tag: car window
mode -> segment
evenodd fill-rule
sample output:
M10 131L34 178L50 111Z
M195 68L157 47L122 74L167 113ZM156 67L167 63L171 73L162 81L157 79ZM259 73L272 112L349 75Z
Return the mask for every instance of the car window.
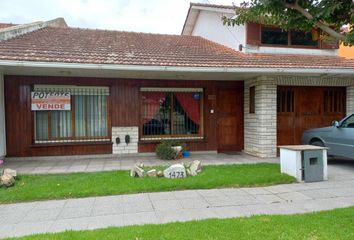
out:
M347 119L342 123L341 127L350 128L354 128L354 115L353 115Z

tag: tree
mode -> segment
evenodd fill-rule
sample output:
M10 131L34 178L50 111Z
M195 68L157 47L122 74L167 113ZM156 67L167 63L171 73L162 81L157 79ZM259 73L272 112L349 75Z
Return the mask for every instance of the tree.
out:
M240 7L235 7L236 14L233 18L223 17L224 24L231 26L244 24L248 22L256 22L268 25L275 25L280 27L285 30L300 30L308 32L315 28L322 29L322 38L329 39L342 42L346 45L354 46L354 0L249 0L251 1L241 3ZM343 26L349 26L344 30Z

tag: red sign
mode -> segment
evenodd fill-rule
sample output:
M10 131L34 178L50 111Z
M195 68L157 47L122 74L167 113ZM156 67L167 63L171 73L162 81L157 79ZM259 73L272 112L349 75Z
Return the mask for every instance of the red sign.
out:
M31 110L37 111L46 110L71 110L70 93L68 92L31 92Z

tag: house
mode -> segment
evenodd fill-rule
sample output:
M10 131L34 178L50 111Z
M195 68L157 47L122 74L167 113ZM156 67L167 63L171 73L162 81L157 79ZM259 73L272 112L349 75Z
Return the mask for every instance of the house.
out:
M257 23L248 23L244 25L232 27L223 25L222 17L226 16L230 18L235 15L234 6L215 5L209 4L191 3L181 35L199 36L219 43L244 53L249 57L265 58L266 54L270 57L273 64L290 63L282 72L273 71L266 74L262 72L257 78L244 78L244 140L245 144L244 151L259 156L275 156L276 145L299 144L304 130L316 127L328 126L332 120L341 118L354 111L353 73L349 66L341 70L337 66L326 67L321 65L325 63L343 61L343 59L336 57L338 53L338 43L321 41L318 37L319 31L314 29L311 33L295 31L287 32L273 26L267 26ZM305 63L304 59L311 59L316 66L313 70L312 64ZM297 68L296 72L289 73L290 68ZM332 71L338 71L338 75ZM348 63L353 61L344 61Z
M339 48L338 54L339 56L349 58L354 59L354 47L352 46L353 47L348 46L344 46L344 44L341 44ZM347 25L344 30L345 31L349 31L350 29L349 25L348 27Z
M302 129L327 124L333 119L337 119L354 110L354 61L338 57L327 49L328 54L294 54L244 53L194 34L169 35L72 28L66 26L63 18L52 21L5 27L0 32L0 128L1 132L0 155L11 157L92 154L124 154L152 152L162 139L177 139L185 141L191 151L226 152L242 151L262 157L275 157L277 144L298 143ZM185 29L191 26L187 17ZM248 34L246 26L244 34L246 42Z

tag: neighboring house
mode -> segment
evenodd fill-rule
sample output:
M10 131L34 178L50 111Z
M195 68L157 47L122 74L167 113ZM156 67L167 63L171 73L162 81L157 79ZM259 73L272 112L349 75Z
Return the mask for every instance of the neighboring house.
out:
M154 151L156 145L163 139L178 139L186 141L190 151L234 152L243 151L261 157L276 157L276 145L298 143L302 129L329 124L333 119L337 119L354 110L354 61L337 57L331 54L307 55L246 54L197 36L154 34L72 28L52 22L16 26L0 30L0 54L0 103L0 116L5 116L6 124L0 121L0 131L6 133L6 141L0 140L0 155L20 156L95 154L121 154ZM51 96L56 101L49 103L44 101L45 96Z
M354 59L354 46L344 46L342 43L339 48L338 54L339 56L351 59Z
M299 144L303 131L310 128L325 126L329 125L332 120L341 118L347 114L354 112L354 86L353 69L348 68L341 70L329 63L347 62L342 66L353 63L337 57L338 44L322 41L318 38L319 32L314 30L310 33L291 31L287 32L273 26L266 26L256 23L249 23L245 25L231 27L223 25L222 16L234 17L234 6L229 6L191 3L181 35L200 36L245 53L248 58L272 58L274 70L267 73L261 73L257 78L244 78L244 122L245 126L244 137L245 144L244 151L261 156L274 156L276 152L276 145ZM290 64L281 72L278 65L283 63ZM290 74L285 72L296 66L297 70ZM306 62L305 59L312 59L313 63ZM339 75L333 74L337 70ZM321 65L327 63L327 67ZM317 69L309 70L313 67Z
M339 48L338 55L342 57L351 58L349 59L354 59L354 46L344 46L344 44L341 44ZM349 30L349 25L347 25L344 30L345 31L349 31L350 29Z

